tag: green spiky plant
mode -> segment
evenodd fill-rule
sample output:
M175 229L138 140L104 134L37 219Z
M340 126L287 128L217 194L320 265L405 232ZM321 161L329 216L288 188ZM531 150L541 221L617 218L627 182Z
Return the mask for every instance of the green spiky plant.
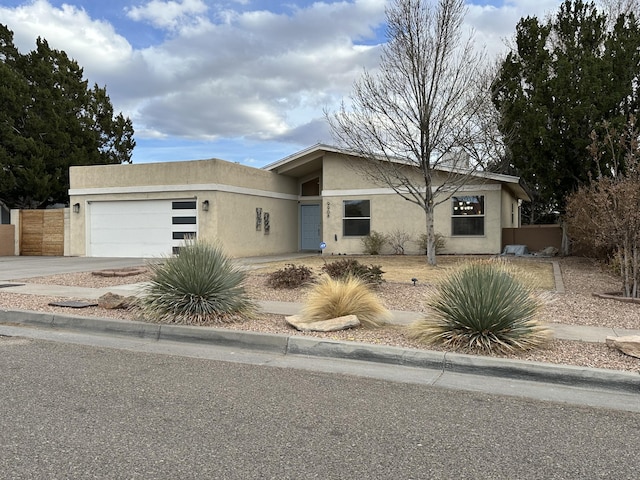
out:
M334 279L327 275L323 275L310 291L303 306L300 316L304 322L311 322L328 320L334 318L349 315L356 315L363 326L371 328L381 326L389 320L390 312L384 307L379 299L364 281L358 278L350 276L344 278Z
M141 304L144 317L150 321L178 324L201 325L238 321L246 318L254 313L255 307L246 293L242 284L246 274L236 266L219 245L198 241L188 241L176 257L167 257L162 263L150 263L151 280L144 289Z
M545 344L550 339L550 331L538 323L535 318L543 304L542 299L529 288L515 278L513 270L503 262L481 262L469 264L453 274L441 284L438 293L427 302L431 312L409 328L411 336L426 343L446 345L474 352L489 353L494 352L505 353L536 348Z

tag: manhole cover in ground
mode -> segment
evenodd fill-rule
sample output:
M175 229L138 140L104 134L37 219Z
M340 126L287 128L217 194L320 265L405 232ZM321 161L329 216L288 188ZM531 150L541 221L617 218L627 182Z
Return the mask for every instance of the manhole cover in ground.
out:
M96 306L99 304L94 303L79 301L60 301L58 302L51 302L47 305L54 306L72 308L84 308Z

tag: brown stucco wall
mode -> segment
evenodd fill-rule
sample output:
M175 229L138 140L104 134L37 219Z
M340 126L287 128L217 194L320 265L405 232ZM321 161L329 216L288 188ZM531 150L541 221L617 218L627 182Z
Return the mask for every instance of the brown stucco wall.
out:
M536 252L548 247L556 247L560 252L562 241L562 228L558 225L528 225L518 228L504 228L502 234L502 248L507 245L526 245L530 252Z

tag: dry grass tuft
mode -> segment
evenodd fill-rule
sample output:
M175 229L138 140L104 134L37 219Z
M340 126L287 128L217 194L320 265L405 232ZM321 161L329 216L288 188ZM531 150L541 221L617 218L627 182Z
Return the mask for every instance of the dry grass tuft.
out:
M360 279L353 277L335 280L324 274L320 279L317 284L313 286L306 299L300 315L306 322L324 321L333 318L349 315L356 315L363 326L371 328L383 326L390 318L390 313L370 288Z

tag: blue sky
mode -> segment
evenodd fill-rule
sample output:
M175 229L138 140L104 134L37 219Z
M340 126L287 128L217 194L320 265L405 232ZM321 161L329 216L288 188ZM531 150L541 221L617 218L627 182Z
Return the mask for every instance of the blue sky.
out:
M90 0L0 0L0 21L14 32L14 42L23 53L34 49L36 37L46 38L51 47L64 51L81 65L88 81L106 87L115 109L132 118L137 146L133 154L133 163L218 158L258 167L278 160L318 142L331 143L331 137L323 118L323 110L335 110L363 69L375 69L379 56L379 46L384 40L384 0L292 0L281 2L262 0ZM477 0L468 4L467 25L474 29L477 44L485 46L490 58L504 50L504 41L513 35L517 21L528 14L542 16L556 10L561 0Z

